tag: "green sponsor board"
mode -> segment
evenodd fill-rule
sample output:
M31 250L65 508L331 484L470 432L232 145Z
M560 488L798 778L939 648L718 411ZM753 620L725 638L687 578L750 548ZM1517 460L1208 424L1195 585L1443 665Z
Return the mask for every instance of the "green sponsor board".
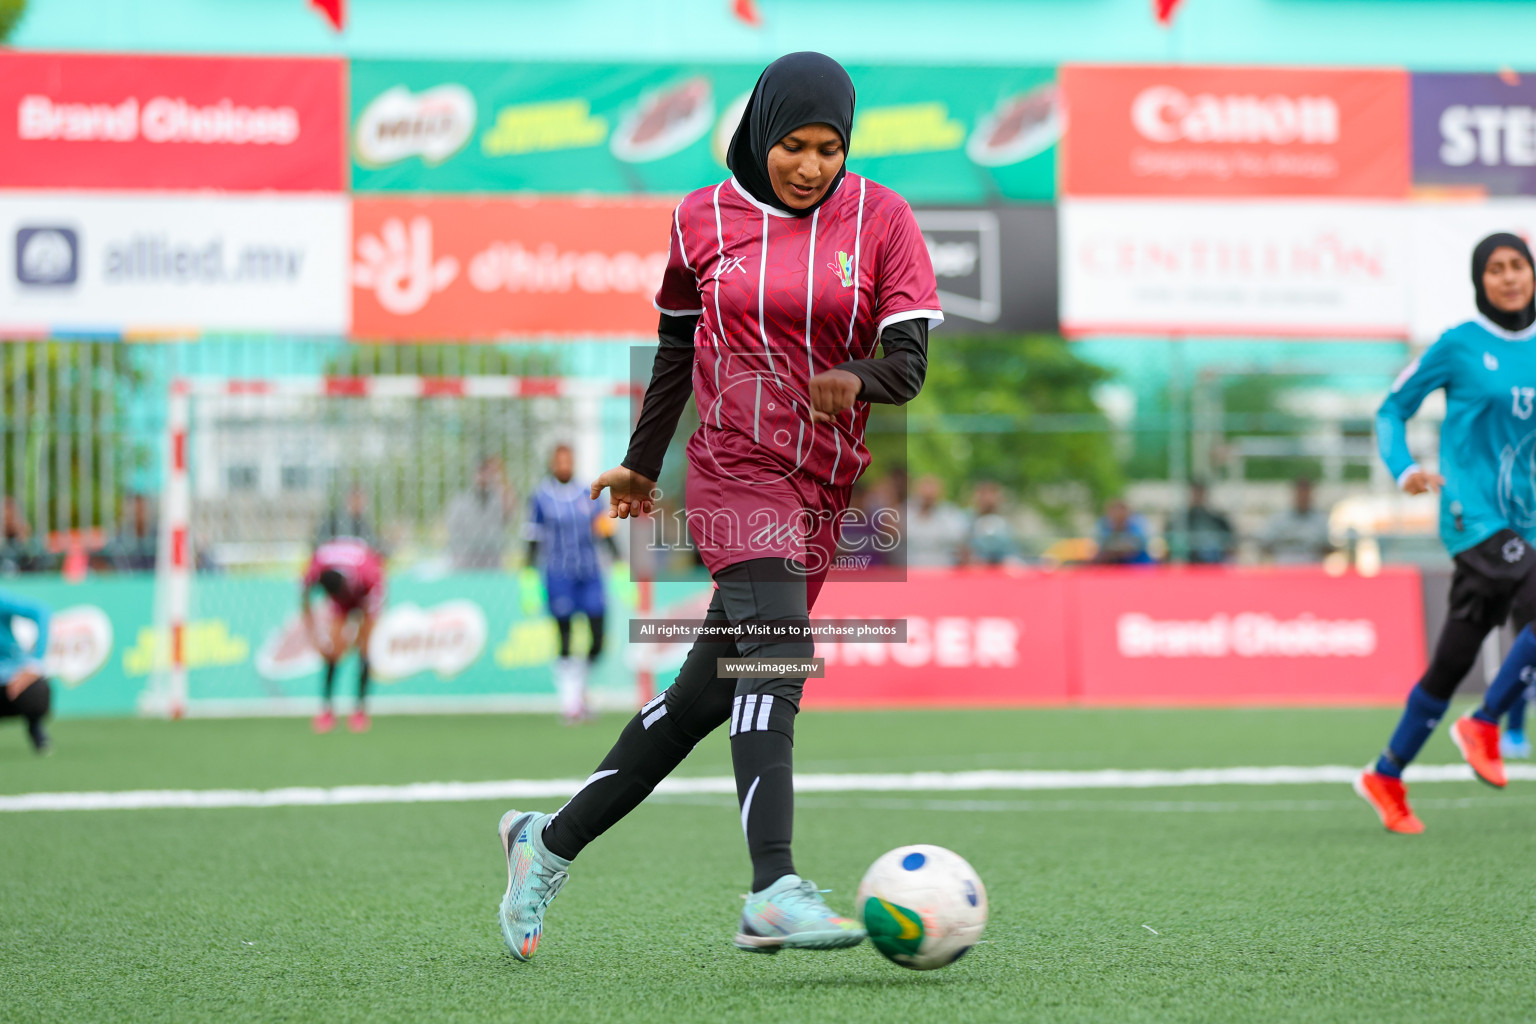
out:
M561 64L358 60L352 63L350 144L355 191L682 193L723 180L725 150L761 68L753 65ZM1050 201L1055 196L1055 152L1062 121L1053 67L854 66L849 68L859 94L849 168L896 190L912 203L974 203L998 200Z
M372 643L375 708L399 702L403 708L540 709L551 707L555 694L550 666L557 653L557 631L543 608L540 586L514 574L486 572L430 577L404 572L391 576L389 596ZM190 713L262 713L310 710L318 693L319 661L302 637L298 621L298 585L289 578L200 574L193 585L193 611L184 635ZM153 576L96 576L76 585L54 577L23 577L0 581L0 586L43 603L55 613L48 658L57 696L55 710L60 716L131 715L153 707L151 683L167 659L164 633L155 629ZM627 645L627 622L636 609L636 590L622 565L609 574L608 649L589 679L597 703L622 707L637 695L636 668L651 667L665 687L686 646ZM655 584L656 615L702 618L709 591L707 581ZM340 706L349 707L356 673L352 659L337 677ZM584 654L588 636L578 627L574 644Z

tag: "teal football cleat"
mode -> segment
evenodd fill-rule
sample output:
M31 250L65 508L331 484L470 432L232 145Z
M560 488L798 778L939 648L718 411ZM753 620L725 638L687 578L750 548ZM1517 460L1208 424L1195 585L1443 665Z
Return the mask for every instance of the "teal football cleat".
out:
M866 932L857 922L834 914L824 901L814 883L792 874L781 878L765 890L747 895L741 921L741 929L734 939L736 947L747 951L775 953L781 948L832 949L856 946L866 938Z
M545 910L567 881L570 861L553 854L543 844L540 834L552 815L511 810L502 817L498 830L507 860L509 883L499 909L499 921L505 944L512 956L521 961L532 959L541 938Z
M1506 759L1529 759L1532 755L1532 746L1523 730L1519 731L1511 730L1505 732L1501 738L1500 745L1502 756Z

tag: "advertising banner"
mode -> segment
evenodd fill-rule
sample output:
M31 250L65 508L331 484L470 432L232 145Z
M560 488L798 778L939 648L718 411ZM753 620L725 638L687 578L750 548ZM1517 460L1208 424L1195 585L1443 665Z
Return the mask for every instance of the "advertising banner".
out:
M1410 290L1412 339L1430 343L1448 329L1476 316L1474 289L1469 274L1471 254L1478 241L1494 232L1510 232L1529 240L1536 240L1536 199L1499 198L1476 202L1417 202L1412 209L1413 284Z
M1038 572L1021 573L913 570L905 583L853 583L826 586L814 609L815 619L863 619L876 608L880 617L907 620L905 643L817 642L816 654L827 659L826 677L807 681L806 706L995 706L1066 703L1069 699L1066 594L1070 574Z
M904 619L904 643L817 642L816 655L827 659L825 676L807 682L809 708L911 706L1397 704L1425 665L1425 636L1420 574L1412 568L1388 568L1376 577L1328 576L1318 567L1264 569L1093 569L1069 571L913 570L907 583L833 583L822 592L815 619ZM557 632L541 607L522 600L515 577L493 572L430 577L404 572L391 575L389 602L372 639L375 706L382 710L555 710L551 665L558 649ZM312 713L321 665L297 622L295 580L199 574L185 640L192 714ZM93 576L81 585L31 575L7 581L6 587L56 609L48 657L60 715L128 715L155 706L148 689L169 655L153 624L153 576ZM634 590L620 570L607 581L611 651L593 671L594 702L609 709L634 706L637 670L651 670L657 691L668 686L687 651L688 642L624 644L625 624L635 612ZM655 619L702 620L711 587L704 581L655 584ZM347 669L337 684L345 707L353 676Z
M371 641L374 707L423 710L455 706L467 709L556 710L555 693L550 666L558 652L558 633L542 608L521 601L516 576L486 571L428 578L398 572L390 579L390 598ZM200 574L194 584L194 613L185 633L191 714L313 713L318 692L320 660L304 637L297 616L297 579ZM47 664L55 683L55 711L62 716L129 715L157 706L149 691L156 673L167 665L168 650L153 625L154 583L153 575L93 576L77 585L53 577L27 576L6 580L5 587L54 609ZM635 702L636 681L621 644L613 644L613 653L595 666L591 679L597 706L627 708ZM621 571L609 576L610 631L620 630L634 609L633 588ZM663 613L698 593L708 597L705 584L656 584L656 600ZM337 689L343 708L350 705L355 661L343 668Z
M213 189L307 191L338 191L345 188L343 101L344 64L340 59L161 56L0 52L0 188Z
M1413 181L1416 186L1454 186L1492 195L1536 194L1536 78L1508 72L1500 74L1416 73L1411 76Z
M614 200L442 198L420 199L358 197L353 210L353 334L362 338L422 339L552 335L654 334L658 319L652 301L665 267L674 199Z
M1058 318L1057 219L1053 205L1001 205L987 208L919 208L914 211L933 262L948 333L1056 331Z
M1072 573L1077 623L1075 656L1081 673L1080 698L1086 704L1363 704L1399 702L1424 667L1425 646L1419 572L1394 566L1373 577L1327 575L1319 566L1262 570L1202 569L1153 571L1103 570Z
M357 191L600 193L684 193L725 179L725 151L762 66L710 65L383 61L361 60L351 64L352 115L349 142ZM860 98L850 149L850 168L898 191L911 202L963 204L999 199L1049 201L1055 194L1055 146L1062 127L1053 68L849 67Z
M1410 214L1406 204L1385 202L1120 200L1066 200L1060 207L1061 330L1070 335L1195 334L1396 339L1407 336L1411 270L1408 240Z
M347 262L349 206L343 195L125 194L90 192L0 193L0 331L30 334L111 333L190 333L213 330L344 334L348 323Z
M1060 72L1061 88L1072 126L1062 154L1062 194L1078 196L1343 196L1397 198L1409 188L1408 75L1403 71L1164 66L1140 66L1064 66Z

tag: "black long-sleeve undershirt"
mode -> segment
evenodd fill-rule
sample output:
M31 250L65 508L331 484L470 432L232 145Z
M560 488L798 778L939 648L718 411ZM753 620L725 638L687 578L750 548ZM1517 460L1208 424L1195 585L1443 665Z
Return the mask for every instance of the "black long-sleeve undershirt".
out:
M699 316L673 316L663 313L658 328L659 345L653 363L652 374L643 399L641 412L632 434L629 449L621 465L652 481L659 478L665 454L692 391L692 369L694 358L694 335Z
M862 384L858 400L884 404L902 405L916 397L923 385L926 375L928 322L925 316L890 324L880 333L881 357L845 361L834 368L850 371L860 378Z
M652 481L659 478L666 451L692 391L694 335L699 317L661 314L658 329L659 345L639 416L623 466ZM883 356L845 361L833 368L852 372L861 382L858 400L900 406L918 395L926 375L928 322L920 317L889 324L879 337Z

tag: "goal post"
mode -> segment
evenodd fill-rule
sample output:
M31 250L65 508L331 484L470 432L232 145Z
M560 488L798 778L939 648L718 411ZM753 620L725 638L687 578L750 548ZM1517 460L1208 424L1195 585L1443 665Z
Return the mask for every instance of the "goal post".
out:
M556 444L571 446L580 480L619 460L638 401L628 380L573 377L390 375L369 376L179 377L170 382L167 397L153 626L157 658L140 710L161 716L312 714L318 692L318 658L298 628L298 578L317 538L329 534L371 531L389 556L388 601L370 643L372 710L387 712L554 710L556 697L548 668L556 633L541 604L539 585L521 566L527 504ZM627 617L650 611L651 586L630 580L626 565L616 565L607 580L609 650L591 678L594 706L625 709L650 696L652 681L648 667L625 668ZM335 690L344 707L351 700L353 674L343 668ZM578 627L578 654L588 640Z

